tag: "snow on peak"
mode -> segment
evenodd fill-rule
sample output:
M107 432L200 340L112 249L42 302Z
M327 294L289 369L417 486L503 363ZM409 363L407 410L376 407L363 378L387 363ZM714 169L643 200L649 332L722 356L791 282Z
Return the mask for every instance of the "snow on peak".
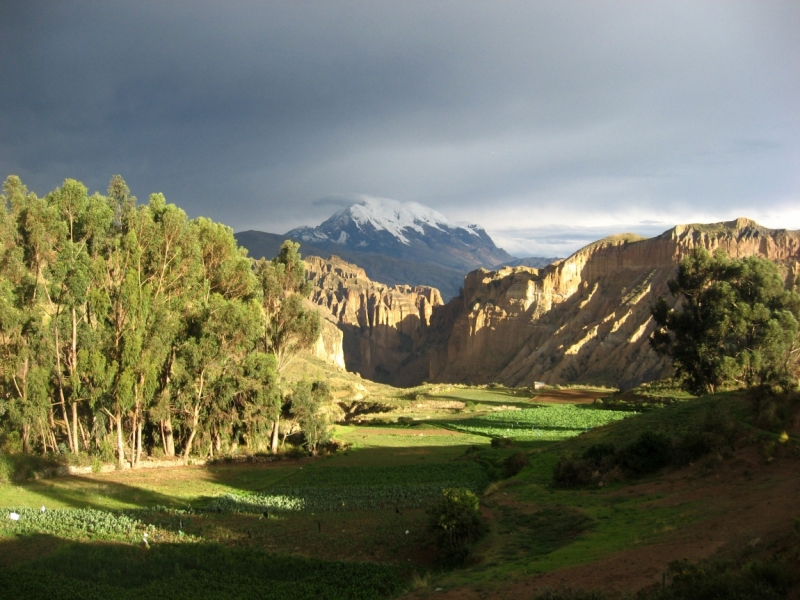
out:
M446 228L453 228L453 224L441 213L421 204L414 202L401 202L384 198L366 197L362 200L337 213L332 219L348 217L360 227L368 223L377 230L385 230L405 244L409 244L408 240L403 234L404 229L411 229L424 234L423 225L442 230L442 225Z
M484 231L483 227L477 224L466 222L456 222L455 225L460 228L465 230L469 233L476 236L480 236L479 232Z

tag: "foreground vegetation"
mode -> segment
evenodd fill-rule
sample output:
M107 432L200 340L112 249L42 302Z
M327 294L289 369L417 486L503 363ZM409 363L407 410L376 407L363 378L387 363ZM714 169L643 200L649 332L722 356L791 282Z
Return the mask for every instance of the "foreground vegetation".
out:
M586 593L559 591L558 574L587 568L602 559L607 570L627 556L659 564L642 598L737 597L778 598L796 584L790 567L798 549L791 508L779 513L778 505L794 506L791 478L785 477L800 456L798 433L792 426L798 407L790 397L739 392L685 400L644 412L620 411L627 417L558 441L498 438L492 428L479 435L454 431L450 424L507 412L520 413L537 400L501 390L455 388L430 390L431 394L464 395L481 404L458 413L434 412L397 423L403 411L374 413L374 423L336 427L337 434L351 441L351 448L318 459L298 458L262 463L219 462L208 466L110 473L24 482L0 488L0 559L3 587L26 597L42 597L53 584L93 597L132 597L136 594L159 597L177 585L189 595L208 598L224 589L225 595L292 598L391 597L403 593L420 598L462 588L487 597L612 598L612 591ZM616 479L578 481L562 488L557 479L562 461L595 459L598 447L615 449L600 458L613 457L623 467ZM725 522L727 512L741 523L741 512L758 498L772 503L769 523L750 522L751 533L741 541L726 537L725 554L718 557L693 535L723 536L737 526ZM708 447L688 461L656 461L645 469L626 469L624 459L638 443L639 458L660 458L666 446L639 443L649 436L669 441L667 457L688 437L706 439ZM740 504L735 495L703 496L732 474L748 490ZM442 496L443 488L474 491L481 508L477 514L465 491ZM195 589L178 583L183 576L201 582ZM463 528L456 531L434 526L434 514L439 522ZM491 410L509 405L514 398L521 410ZM14 509L20 521L5 518ZM668 564L688 555L690 562ZM543 585L555 590L541 597ZM590 409L570 408L577 416ZM419 443L428 436L438 444Z

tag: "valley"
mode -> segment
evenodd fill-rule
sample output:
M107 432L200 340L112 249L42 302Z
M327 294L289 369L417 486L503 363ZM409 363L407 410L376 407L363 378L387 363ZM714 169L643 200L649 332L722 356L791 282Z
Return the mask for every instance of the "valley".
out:
M549 389L536 394L520 389L432 385L410 391L372 385L370 399L380 409L335 426L334 438L344 446L338 453L312 458L254 456L240 460L221 459L207 465L72 476L0 487L0 505L23 514L19 521L0 521L0 579L3 589L31 597L52 589L82 589L85 597L160 597L160 591L177 585L186 590L189 576L193 596L226 592L288 598L440 598L539 598L547 589L603 590L607 597L660 585L673 560L760 560L777 552L781 560L793 560L800 547L791 532L800 486L796 473L800 442L797 418L786 443L756 424L751 398L745 392L710 396L640 413L602 409L594 401L613 392L594 389ZM579 454L599 443L624 445L649 430L676 437L702 424L712 412L735 425L735 433L714 452L693 462L600 487L562 489L553 484L553 471L561 456ZM479 494L488 529L461 570L441 570L426 511L443 484L469 487ZM546 415L552 410L607 415L606 425L581 421L554 422ZM502 464L521 451L529 464L515 475L502 474ZM555 436L530 437L520 425L523 421ZM83 519L104 516L108 525L88 529ZM469 423L480 420L493 426L470 432ZM258 589L246 570L259 570ZM121 570L107 561L123 561L132 568ZM506 446L489 442L507 435Z
M2 432L0 504L0 587L18 597L173 598L173 589L188 597L343 598L530 598L538 600L596 600L636 593L644 600L696 598L699 590L734 586L742 597L795 597L800 590L794 567L800 556L797 465L800 458L800 405L793 389L764 386L694 396L679 387L671 362L651 348L653 302L665 295L682 259L698 249L722 249L731 257L761 256L778 264L777 287L797 282L800 232L767 229L750 220L676 227L650 240L626 233L596 241L563 260L506 258L514 265L470 270L451 299L433 285L404 283L405 270L387 283L367 275L370 255L384 266L457 270L502 257L495 249L448 255L440 244L422 250L431 228L485 241L478 227L452 227L433 214L417 211L409 224L356 211L346 222L396 247L386 255L347 248L346 240L370 247L352 228L335 237L345 213L339 213L322 228L289 232L314 242L300 260L295 244L248 231L236 238L278 258L251 263L226 228L197 255L207 279L187 287L197 293L218 285L217 303L236 293L261 321L238 346L238 362L222 363L208 405L200 394L207 367L192 362L198 348L213 348L213 334L192 346L193 322L173 331L171 359L164 351L159 395L147 404L148 423L137 421L139 408L117 418L118 469L112 470L111 433L72 388L73 428L92 425L93 447L83 430L82 451L47 451L70 417L49 412L51 437L41 428L43 452L33 454L10 424ZM160 211L173 211L186 230L213 231L210 220L191 221L158 196L136 214L158 228ZM180 368L197 367L200 387L172 377L172 360L181 352ZM261 292L235 291L225 273L236 272L243 283L252 269ZM167 454L164 427L175 422L183 455ZM471 538L460 533L468 501L473 503ZM185 409L187 389L197 394L198 402ZM123 396L104 394L117 411ZM221 247L231 267L214 257ZM79 327L95 327L88 316Z

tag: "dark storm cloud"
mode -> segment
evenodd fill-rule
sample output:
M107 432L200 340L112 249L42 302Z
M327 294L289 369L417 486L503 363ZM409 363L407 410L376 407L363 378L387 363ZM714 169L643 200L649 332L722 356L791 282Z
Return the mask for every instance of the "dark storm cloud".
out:
M727 219L743 214L800 226L800 103L800 5L795 2L713 2L658 3L310 2L260 3L139 2L3 3L0 7L0 174L17 173L40 194L72 176L101 191L112 174L121 172L140 199L158 190L193 215L204 214L234 226L280 232L301 224L316 224L349 199L366 194L429 204L452 219L478 222L520 254L544 244L524 237L551 231L581 227L611 232L629 223Z

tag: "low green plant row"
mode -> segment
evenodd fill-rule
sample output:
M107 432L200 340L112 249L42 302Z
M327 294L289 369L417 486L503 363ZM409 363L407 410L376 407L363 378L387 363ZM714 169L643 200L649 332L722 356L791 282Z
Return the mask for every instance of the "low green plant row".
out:
M48 534L71 539L80 538L115 539L125 539L153 532L156 527L144 523L138 519L127 514L91 509L52 509L46 510L27 508L0 509L0 534Z
M512 411L501 411L467 419L450 421L442 424L448 428L462 432L493 437L505 437L517 440L530 440L554 441L576 436L587 430L629 417L633 414L628 411L617 411L571 405L555 405Z
M447 482L436 484L366 486L299 488L283 488L268 494L250 494L246 495L229 493L214 499L206 508L207 511L258 514L269 510L282 511L304 511L321 512L363 510L381 510L425 507L441 496L443 489L453 485ZM477 492L485 486L482 480L466 488Z
M15 508L0 508L0 536L7 534L25 535L40 534L57 536L65 539L80 540L90 539L141 542L146 533L150 540L157 538L161 541L195 541L193 537L185 534L181 531L183 522L192 511L168 508L164 506L152 506L154 507L108 511L87 508L51 509Z

